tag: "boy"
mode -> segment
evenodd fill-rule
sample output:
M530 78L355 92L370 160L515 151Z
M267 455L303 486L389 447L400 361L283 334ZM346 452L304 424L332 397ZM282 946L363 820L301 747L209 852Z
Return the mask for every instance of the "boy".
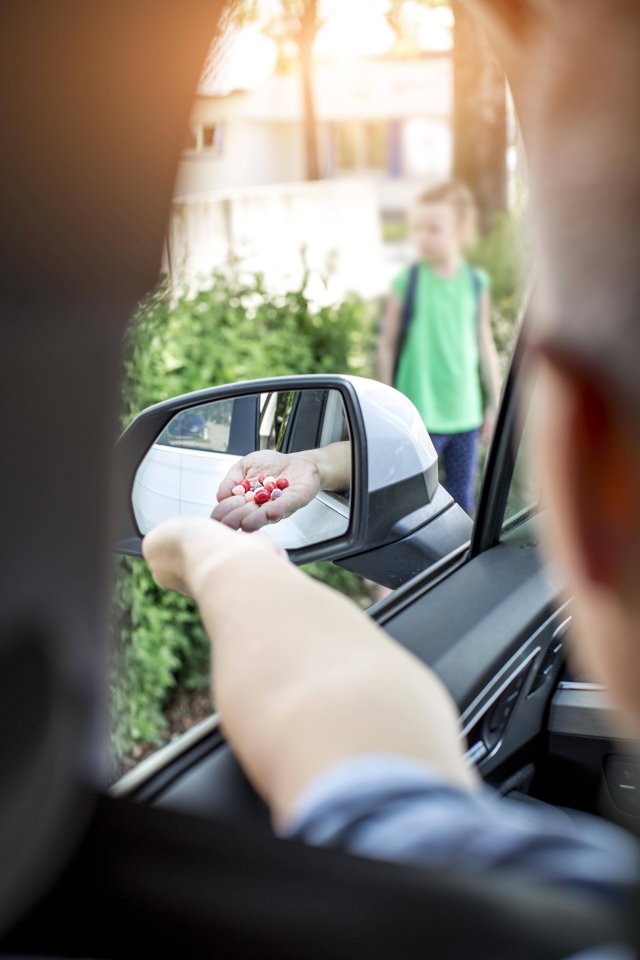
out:
M471 267L462 257L472 233L475 213L471 192L461 184L446 183L422 194L415 203L410 220L412 233L420 258L416 265L401 272L393 282L379 341L378 367L380 381L394 386L411 399L421 415L444 467L445 486L467 513L472 514L479 436L485 444L490 440L500 389L499 363L490 325L490 308L487 275Z

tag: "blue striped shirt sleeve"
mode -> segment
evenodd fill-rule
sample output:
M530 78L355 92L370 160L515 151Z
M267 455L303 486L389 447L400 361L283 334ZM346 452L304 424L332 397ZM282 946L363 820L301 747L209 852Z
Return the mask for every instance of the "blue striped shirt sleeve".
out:
M528 879L561 885L623 907L640 875L637 846L630 834L610 823L582 813L504 798L486 786L471 793L452 785L438 773L412 760L394 756L376 755L350 758L319 775L304 792L282 834L315 845L336 846L356 854L415 865L462 867L466 870L506 869L519 871Z

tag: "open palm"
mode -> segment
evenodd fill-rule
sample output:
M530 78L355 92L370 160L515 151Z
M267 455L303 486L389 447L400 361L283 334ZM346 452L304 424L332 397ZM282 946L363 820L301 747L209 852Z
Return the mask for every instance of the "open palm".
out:
M242 529L248 532L254 531L268 523L272 523L289 516L310 502L320 490L320 475L316 462L310 457L306 457L304 453L282 454L275 451L265 450L249 454L234 465L220 484L216 495L218 502L212 513L212 517L236 529ZM245 479L257 479L261 473L288 479L289 484L279 499L260 506L252 502L246 502L244 496L232 494L233 487Z

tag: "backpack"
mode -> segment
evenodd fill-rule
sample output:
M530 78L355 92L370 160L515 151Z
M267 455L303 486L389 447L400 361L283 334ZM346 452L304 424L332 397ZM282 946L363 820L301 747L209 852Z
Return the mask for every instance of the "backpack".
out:
M410 266L407 288L402 307L399 339L394 367L393 383L396 383L398 366L414 310L416 290L420 263L415 263ZM474 295L476 302L476 318L479 326L481 306L482 284L478 270L470 264L468 266L471 276Z

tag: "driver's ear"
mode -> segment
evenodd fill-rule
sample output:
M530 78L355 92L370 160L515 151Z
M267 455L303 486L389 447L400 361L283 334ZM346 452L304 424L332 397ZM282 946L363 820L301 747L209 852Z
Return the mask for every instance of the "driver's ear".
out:
M564 519L566 535L574 541L569 546L579 573L589 583L618 593L629 588L637 579L640 536L640 438L638 434L638 420L614 400L595 376L576 369L561 360L551 359L550 363L554 376L559 379L564 410L562 414L565 449L558 452L566 474L564 508L569 514Z

